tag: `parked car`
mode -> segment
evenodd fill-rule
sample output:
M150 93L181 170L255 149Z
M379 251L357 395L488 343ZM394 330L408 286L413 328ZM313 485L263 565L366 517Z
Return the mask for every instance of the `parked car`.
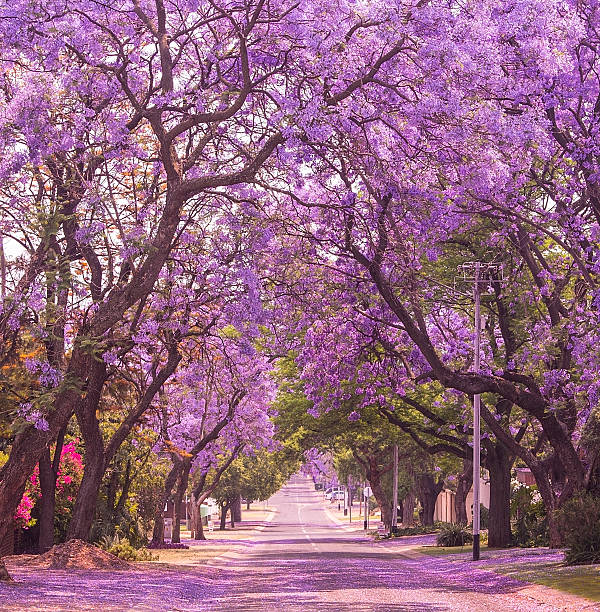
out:
M333 496L339 494L337 493L342 493L342 498L343 500L343 488L341 487L332 487L327 489L325 493L325 497L326 499L331 500ZM338 499L337 497L333 499Z
M330 498L331 501L342 500L343 502L345 495L345 494L343 490L336 490L338 491L333 491Z

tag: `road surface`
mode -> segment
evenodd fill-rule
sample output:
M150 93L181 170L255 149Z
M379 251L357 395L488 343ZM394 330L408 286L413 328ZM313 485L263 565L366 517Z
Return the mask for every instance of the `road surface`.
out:
M384 546L364 537L361 532L350 532L334 522L324 509L322 493L315 492L311 480L296 476L269 501L278 510L273 521L261 534L259 539L245 554L221 560L225 592L215 604L219 609L253 611L288 610L292 611L329 610L333 612L362 610L415 611L477 610L500 612L520 610L555 610L564 608L538 601L523 593L523 584L489 572L477 571L478 576L474 581L471 563L465 562L465 574L444 570L444 560L421 556L401 546Z

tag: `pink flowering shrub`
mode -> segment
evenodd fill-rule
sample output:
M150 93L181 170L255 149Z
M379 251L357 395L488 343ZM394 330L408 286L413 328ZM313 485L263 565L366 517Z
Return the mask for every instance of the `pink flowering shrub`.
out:
M83 475L83 464L81 455L76 450L76 439L64 445L60 459L56 485L56 515L63 517L70 515L72 510L77 491ZM26 529L33 526L37 520L30 515L36 503L41 498L41 492L39 478L39 466L36 465L35 470L28 479L23 496L14 516L17 526Z
M35 524L35 519L32 519L31 512L35 504L35 502L30 495L30 492L26 491L23 496L14 516L17 526L25 528L28 528Z

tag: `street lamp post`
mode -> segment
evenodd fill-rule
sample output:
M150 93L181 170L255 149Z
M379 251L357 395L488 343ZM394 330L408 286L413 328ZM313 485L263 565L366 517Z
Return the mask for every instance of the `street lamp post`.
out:
M364 529L367 530L369 525L369 497L371 491L369 485L365 483L365 486L363 487L364 505Z
M490 284L502 280L502 269L499 264L476 262L466 262L462 267L464 280L473 282L474 317L475 321L474 350L474 365L473 370L476 375L480 373L481 302L481 287L482 283ZM476 393L473 397L473 561L480 560L480 462L481 458L480 445L481 438L480 417L480 394Z
M352 490L349 484L348 487L348 498L349 518L349 522L351 525L352 521Z

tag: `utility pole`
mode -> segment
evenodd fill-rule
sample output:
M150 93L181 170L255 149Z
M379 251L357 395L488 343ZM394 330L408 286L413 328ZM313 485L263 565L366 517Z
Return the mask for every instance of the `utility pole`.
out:
M468 262L459 267L463 270L463 280L473 282L474 318L475 327L474 342L474 362L473 371L475 375L480 373L481 304L482 283L488 285L494 282L499 282L502 278L502 267L498 264L477 262ZM481 436L480 413L480 394L476 393L473 397L473 561L480 560L480 478L481 472L480 467L481 455L480 446Z
M474 394L473 405L473 516L473 560L480 560L480 433L480 393ZM481 327L480 304L480 289L479 285L481 268L480 262L475 262L474 279L475 326L474 351L474 373L479 375L480 369L480 341Z
M397 529L397 518L398 520L397 512L398 490L398 446L396 443L393 447L393 477L392 510L392 515L390 527L390 535L396 533Z

